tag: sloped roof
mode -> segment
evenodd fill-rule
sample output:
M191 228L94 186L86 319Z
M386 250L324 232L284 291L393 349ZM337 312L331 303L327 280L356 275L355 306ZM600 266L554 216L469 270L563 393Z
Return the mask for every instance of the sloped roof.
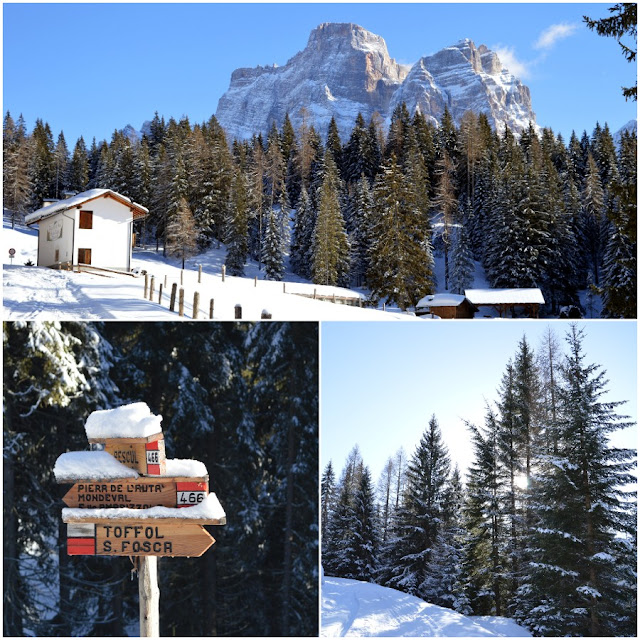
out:
M148 209L132 201L128 198L110 189L92 189L81 193L66 199L60 200L37 210L29 214L25 218L26 224L32 224L38 222L43 219L62 212L82 205L92 200L102 197L111 197L132 209L134 218L144 217L149 213Z
M443 293L439 294L431 294L424 297L416 304L416 309L427 307L458 307L465 299L466 296L448 293Z
M465 290L465 295L473 305L487 305L544 304L545 300L539 288L514 288L512 289L469 289Z

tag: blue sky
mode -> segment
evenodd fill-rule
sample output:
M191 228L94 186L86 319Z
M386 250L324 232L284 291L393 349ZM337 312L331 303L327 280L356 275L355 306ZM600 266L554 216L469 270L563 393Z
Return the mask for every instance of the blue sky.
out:
M49 122L55 137L62 129L71 148L80 134L89 143L92 137L109 139L114 129L130 124L137 128L157 111L166 118L187 115L193 123L204 121L216 112L218 100L228 87L231 73L237 67L276 63L282 65L306 45L310 31L323 21L354 22L384 37L392 57L407 64L466 37L499 51L503 61L529 85L538 122L568 136L572 129L592 131L596 121L608 122L614 132L636 115L636 103L625 102L619 87L633 84L636 68L625 61L615 40L597 36L582 25L583 13L597 18L607 15L607 4L557 3L529 4L444 3L440 4L153 4L3 4L3 112L23 113L30 130L38 117Z
M498 399L497 392L507 362L515 356L519 342L525 334L534 351L540 347L542 337L550 325L563 347L569 323L562 321L473 321L427 321L416 323L322 323L321 339L321 470L331 459L338 473L353 445L358 444L365 463L370 466L375 483L385 463L402 445L410 457L432 415L436 416L453 461L465 469L473 459L465 420L482 426L487 402L492 404ZM618 410L623 415L637 416L636 321L587 321L579 324L585 331L586 362L601 364L607 373L609 395L606 400L628 402ZM635 428L616 433L616 445L637 448L637 432Z

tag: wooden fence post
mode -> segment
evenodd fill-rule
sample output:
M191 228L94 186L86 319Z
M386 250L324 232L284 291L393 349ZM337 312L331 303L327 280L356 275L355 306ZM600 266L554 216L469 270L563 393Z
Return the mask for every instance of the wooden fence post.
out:
M139 565L139 605L140 637L159 637L159 598L158 575L157 571L158 563L158 556L140 556L137 558Z
M153 300L155 285L155 278L153 275L151 278L150 285L149 296L149 300Z
M222 266L222 282L226 281L225 280L226 269L226 265L224 263Z
M234 310L235 308L235 319L242 319L242 307L240 304L236 304Z
M173 283L172 286L170 301L170 311L173 312L175 311L175 307L177 290L177 283Z
M163 285L161 282L159 285L159 292L158 303L161 304L162 304L162 297L163 289Z
M286 293L286 284L287 283L283 282L283 293Z
M184 315L184 289L181 287L179 291L179 316L183 317Z
M164 280L164 288L166 289L168 285L167 280L167 276L165 273Z
M146 299L148 295L148 291L149 279L148 273L145 273L144 295L143 297Z
M315 287L314 289L313 298L315 301L316 297L317 291Z
M180 274L180 285L183 286L184 282L183 283L184 277L184 271L185 270L181 269Z
M197 290L194 294L193 303L193 316L192 314L193 319L197 319L198 317L199 305L199 293Z
M198 270L198 283L201 283L202 269L202 264L200 264Z
M257 276L255 276L254 279L254 288L257 287Z
M212 319L213 319L214 313L214 300L212 297L210 300L209 314L209 318Z

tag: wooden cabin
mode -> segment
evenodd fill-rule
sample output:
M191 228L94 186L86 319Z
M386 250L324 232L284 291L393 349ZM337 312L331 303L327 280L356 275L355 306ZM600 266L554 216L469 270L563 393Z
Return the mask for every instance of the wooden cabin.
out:
M459 318L469 319L473 317L476 310L466 296L446 293L427 295L418 302L415 309L416 316L421 316L434 315L444 319Z
M537 318L539 315L539 310L540 306L546 304L541 291L537 288L515 288L513 289L469 289L465 290L465 295L473 305L479 309L483 307L490 307L496 310L501 318L506 316L510 313L512 318L517 316L517 309L521 309L528 318Z

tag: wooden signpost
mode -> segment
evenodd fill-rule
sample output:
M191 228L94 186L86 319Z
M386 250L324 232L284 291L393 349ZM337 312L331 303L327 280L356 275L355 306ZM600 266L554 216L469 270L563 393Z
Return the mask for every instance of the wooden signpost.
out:
M121 524L67 523L67 551L69 555L145 556L199 557L216 541L200 524Z
M72 508L123 508L144 509L157 506L176 507L185 507L200 504L208 493L208 478L189 478L185 477L163 478L140 477L135 479L112 479L105 481L88 480L75 483L63 498L65 505Z
M142 438L92 438L90 442L99 443L120 465L107 456L108 468L96 469L94 478L61 472L59 483L74 483L64 496L63 522L67 523L67 553L71 556L130 556L139 574L140 637L157 637L159 633L159 591L157 583L157 557L200 557L216 542L202 525L225 525L226 517L214 494L209 494L209 476L166 476L167 467L163 434L157 433ZM128 468L137 472L138 477L124 477L131 473ZM181 466L181 472L188 473L192 468ZM189 460L198 466L206 473L203 465ZM88 455L105 455L92 452L84 452ZM62 456L77 456L82 454L70 453ZM113 464L117 473L123 477L113 475Z

